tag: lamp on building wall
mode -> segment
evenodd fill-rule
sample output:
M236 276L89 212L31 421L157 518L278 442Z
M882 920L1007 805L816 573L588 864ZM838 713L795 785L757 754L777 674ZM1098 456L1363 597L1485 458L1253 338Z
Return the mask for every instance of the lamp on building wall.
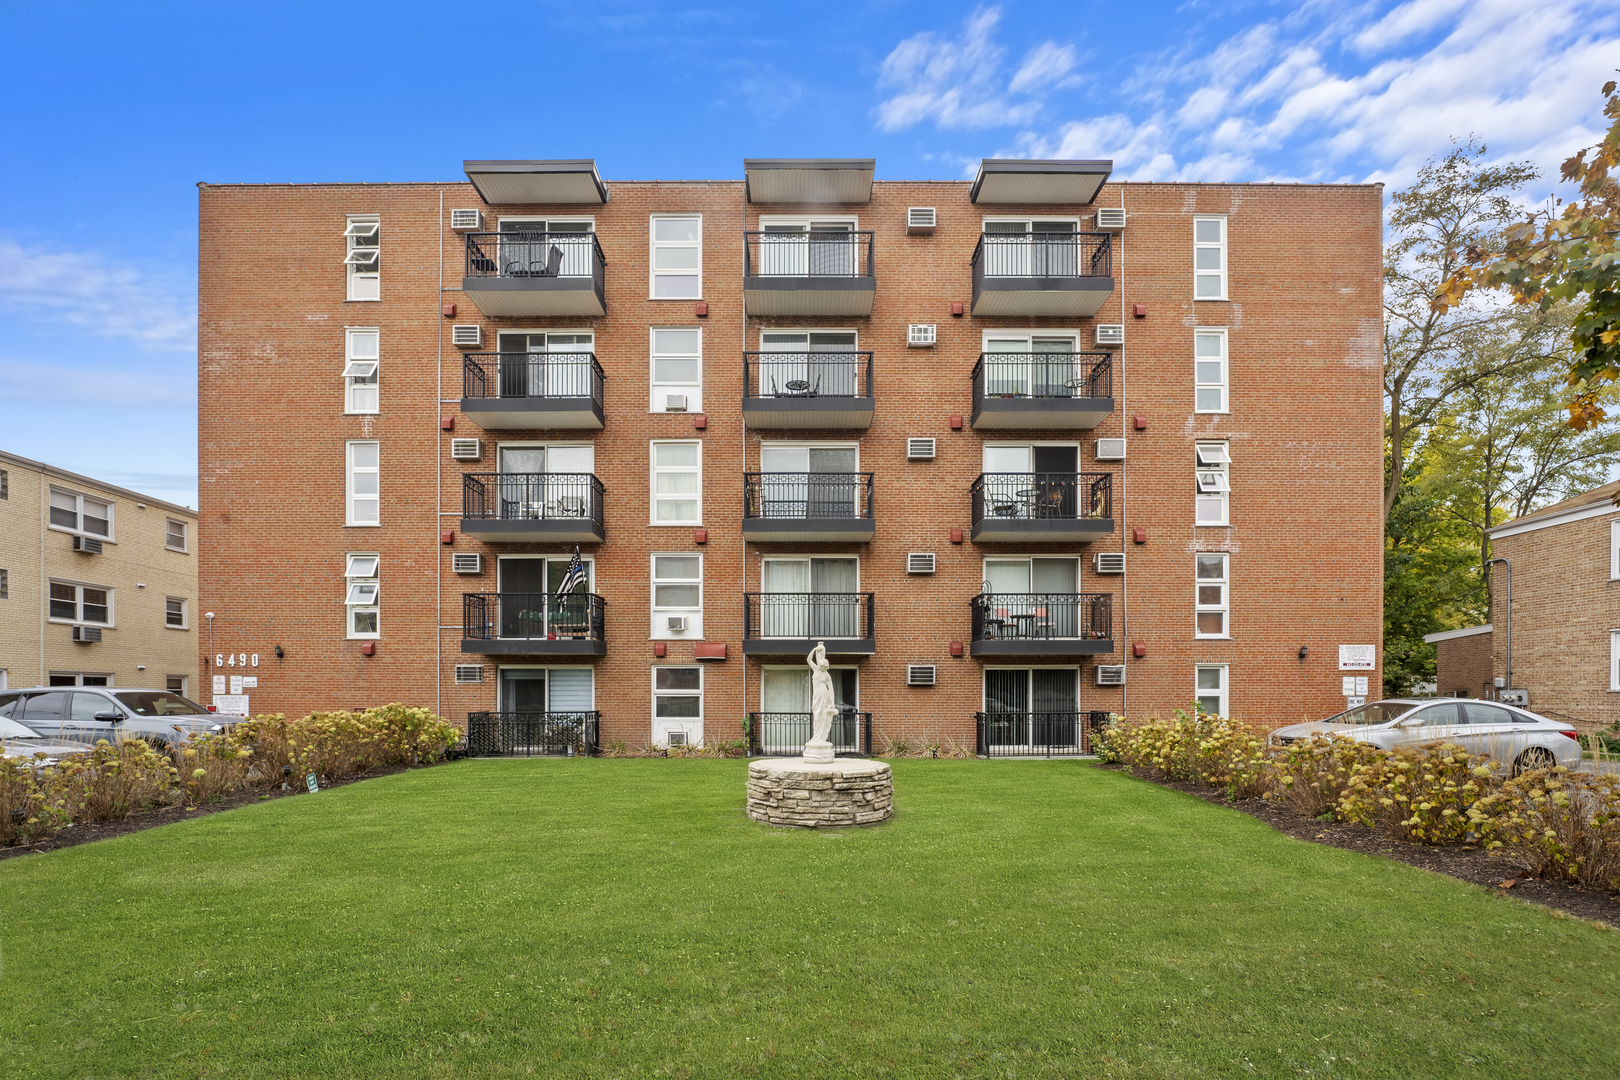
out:
M1298 659L1303 663L1306 659L1308 651L1308 646L1304 645L1301 645L1298 651Z
M283 648L279 643L274 646L274 654L278 661L284 660L285 656Z

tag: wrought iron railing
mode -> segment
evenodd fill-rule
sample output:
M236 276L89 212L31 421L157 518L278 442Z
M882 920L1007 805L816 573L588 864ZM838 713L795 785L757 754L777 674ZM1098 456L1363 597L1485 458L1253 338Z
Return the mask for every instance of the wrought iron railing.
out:
M463 473L463 517L505 521L559 519L589 520L603 526L603 485L593 474L549 473Z
M985 519L1006 520L1075 520L1111 518L1111 473L986 473L979 476L971 487L973 525Z
M744 352L744 398L872 398L872 351L829 352L769 352Z
M474 712L468 714L467 741L468 754L476 756L596 755L600 748L599 733L600 715L598 711L558 712Z
M1046 399L1111 398L1111 354L1094 352L1075 353L983 353L971 373L975 403L987 398L1039 398Z
M1056 639L1109 640L1113 638L1111 594L1017 593L982 593L972 599L972 632L974 641L1001 640L1052 640Z
M779 519L869 519L872 515L873 473L745 473L745 517Z
M465 241L465 276L471 278L601 278L606 259L594 232L514 232L467 233Z
M981 277L1026 277L1047 278L1111 276L1111 237L1109 233L1065 232L1037 233L983 233L975 250L972 261L975 275Z
M807 712L754 712L748 714L749 728L749 753L755 755L799 755L812 733L812 715ZM871 713L840 709L834 716L828 736L836 754L842 756L871 756Z
M860 278L873 276L872 254L874 234L870 231L808 232L807 233L745 232L745 277Z
M470 353L463 358L463 398L492 398L589 398L599 406L603 403L604 372L593 353L556 353L507 352L503 353Z
M745 593L745 639L785 638L803 641L821 638L868 640L874 637L874 593Z
M1033 712L1029 711L992 711L976 713L976 751L979 756L993 757L1010 756L1046 756L1092 753L1091 734L1108 724L1109 714L1104 711Z
M578 592L562 596L550 593L522 593L463 593L464 609L463 638L467 640L540 640L605 641L605 600L600 595Z

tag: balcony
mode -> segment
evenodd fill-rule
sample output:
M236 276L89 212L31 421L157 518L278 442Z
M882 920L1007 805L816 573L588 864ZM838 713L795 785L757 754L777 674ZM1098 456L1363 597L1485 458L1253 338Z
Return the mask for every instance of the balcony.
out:
M1109 713L1101 711L1030 712L1026 711L999 711L976 713L976 753L984 757L1041 757L1070 756L1093 753L1091 735L1109 723Z
M1114 645L1111 611L1112 594L1018 593L983 593L972 600L972 641L969 653L974 656L1080 656L1113 653Z
M983 233L973 255L972 315L981 317L1040 316L1081 318L1094 316L1114 290L1111 263L1111 236L1106 233Z
M470 756L587 756L599 753L600 711L577 712L474 712L468 714L467 749Z
M744 159L744 166L747 201L752 204L807 205L842 205L870 203L876 159Z
M750 755L793 756L800 755L812 732L812 715L807 713L755 712L747 714L749 725L749 751ZM871 756L871 713L841 710L834 716L828 737L837 756Z
M463 513L460 530L469 537L491 542L599 543L605 540L603 509L604 486L593 474L537 473L463 473Z
M1089 542L1111 533L1114 527L1111 509L1111 473L989 473L980 475L972 484L972 541L977 542Z
M562 598L552 593L465 593L462 653L533 656L602 656L606 653L604 631L605 600L596 594L574 593Z
M874 414L871 352L771 352L745 352L743 414L749 429L868 429Z
M578 232L487 232L466 234L466 258L462 290L486 316L542 317L555 316L593 317L605 315L605 259L595 234Z
M1111 384L1111 355L1107 353L998 353L982 353L972 373L973 395L972 427L976 430L1052 429L1091 430L1112 412L1114 407Z
M743 648L744 655L784 655L803 656L822 641L831 655L870 655L875 653L873 626L874 593L746 593L745 598L745 632Z
M486 430L541 429L600 430L604 427L603 394L604 373L593 353L471 353L464 356L461 412Z
M873 473L798 473L745 473L745 512L742 537L748 542L870 542L876 530L872 514Z
M744 301L747 316L806 316L867 317L871 314L876 290L872 259L874 233L846 231L808 232L745 232Z

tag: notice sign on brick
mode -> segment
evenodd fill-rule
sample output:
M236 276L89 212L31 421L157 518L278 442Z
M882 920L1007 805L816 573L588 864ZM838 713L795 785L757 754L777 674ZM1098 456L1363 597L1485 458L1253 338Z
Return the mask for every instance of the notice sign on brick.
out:
M1375 670L1376 665L1376 645L1339 645L1339 671Z
M249 698L245 695L216 695L212 697L217 714L232 716L245 717L249 715Z

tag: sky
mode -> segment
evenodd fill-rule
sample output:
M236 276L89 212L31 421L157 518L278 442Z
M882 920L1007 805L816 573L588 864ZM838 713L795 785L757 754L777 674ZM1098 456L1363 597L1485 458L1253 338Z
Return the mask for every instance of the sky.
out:
M7 103L0 196L0 448L183 504L196 506L196 183L459 180L464 158L594 158L606 180L740 178L743 157L875 157L878 179L964 179L983 156L1111 158L1117 179L1405 183L1453 138L1480 137L1493 160L1531 160L1548 176L1528 197L1552 193L1560 161L1599 135L1600 87L1620 66L1620 8L1610 0L1436 0L1280 3L1252 0L952 3L899 0L701 6L613 0L255 4L0 1L0 99Z

